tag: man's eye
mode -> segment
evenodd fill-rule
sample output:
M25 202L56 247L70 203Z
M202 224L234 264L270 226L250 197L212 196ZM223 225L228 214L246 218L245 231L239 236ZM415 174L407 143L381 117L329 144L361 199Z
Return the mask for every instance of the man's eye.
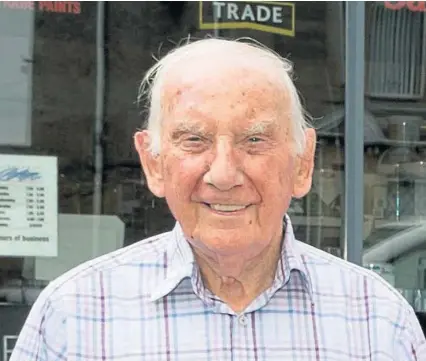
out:
M263 140L259 137L252 136L254 137L251 137L248 139L250 143L257 143L262 141Z
M191 142L198 142L202 140L201 137L195 136L191 136L187 138L184 140Z
M205 148L206 144L206 139L200 136L192 135L186 137L182 139L181 145L182 149L193 152L196 151L196 152L201 151Z

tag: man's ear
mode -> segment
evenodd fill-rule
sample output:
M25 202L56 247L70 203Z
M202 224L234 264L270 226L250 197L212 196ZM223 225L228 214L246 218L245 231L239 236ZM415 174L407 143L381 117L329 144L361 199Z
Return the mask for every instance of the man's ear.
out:
M307 194L310 190L312 185L312 179L314 167L314 163L316 144L316 131L312 128L310 128L305 131L305 140L306 138L305 149L303 154L299 155L296 163L296 172L294 180L293 191L293 198L301 198Z
M164 197L164 186L163 171L160 156L152 153L150 147L151 142L151 138L150 133L146 130L136 132L134 136L135 147L139 155L140 161L147 180L148 187L152 193L156 196L160 198Z

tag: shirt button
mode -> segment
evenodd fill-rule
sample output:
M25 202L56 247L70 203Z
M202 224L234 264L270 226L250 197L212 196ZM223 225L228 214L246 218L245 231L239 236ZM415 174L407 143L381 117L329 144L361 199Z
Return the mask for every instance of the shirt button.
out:
M248 322L248 320L246 316L245 315L241 315L239 316L238 317L238 321L241 326L247 326Z

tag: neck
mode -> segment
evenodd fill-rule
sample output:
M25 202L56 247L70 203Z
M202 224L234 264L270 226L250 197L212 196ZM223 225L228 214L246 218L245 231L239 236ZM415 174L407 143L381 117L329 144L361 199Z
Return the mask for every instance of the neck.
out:
M199 250L194 248L195 257L201 273L205 286L214 294L219 297L226 303L236 312L241 312L255 299L264 291L271 286L274 280L279 259L281 255L281 243L282 237L280 232L280 236L273 240L269 246L255 256L244 256L244 254L240 254L228 256L220 255L207 255Z

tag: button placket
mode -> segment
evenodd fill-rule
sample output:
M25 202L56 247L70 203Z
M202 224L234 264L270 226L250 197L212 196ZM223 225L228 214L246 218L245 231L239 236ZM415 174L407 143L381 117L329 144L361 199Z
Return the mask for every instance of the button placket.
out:
M243 314L238 316L238 321L240 325L246 327L248 323L248 319L246 315Z

